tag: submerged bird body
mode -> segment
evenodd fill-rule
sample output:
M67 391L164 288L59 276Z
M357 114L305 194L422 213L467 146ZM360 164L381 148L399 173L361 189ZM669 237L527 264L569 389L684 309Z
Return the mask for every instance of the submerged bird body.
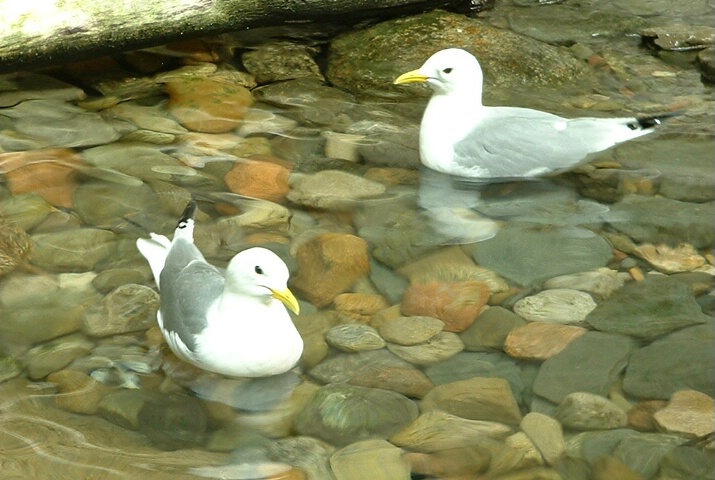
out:
M287 287L289 272L284 262L272 252L263 248L251 248L238 253L229 263L225 271L208 263L193 242L194 215L195 207L193 203L187 207L171 241L162 235L152 234L150 239L137 239L137 247L149 263L160 291L160 308L157 314L158 323L169 346L177 356L206 370L230 376L259 377L274 375L289 371L298 361L303 351L303 342L285 307L298 313L298 302Z
M489 107L482 104L483 75L478 60L468 52L458 49L447 49L436 53L418 69L403 74L395 80L395 84L427 82L433 90L420 126L420 156L423 163L433 170L465 177L488 179L530 177L552 174L568 170L584 162L588 155L651 132L660 121L657 117L641 119L633 118L582 118L568 119L549 113L526 108L510 107Z

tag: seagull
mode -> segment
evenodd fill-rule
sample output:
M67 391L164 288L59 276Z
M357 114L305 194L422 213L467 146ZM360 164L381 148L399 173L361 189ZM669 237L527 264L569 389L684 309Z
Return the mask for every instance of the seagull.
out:
M284 262L272 251L259 247L243 250L233 257L225 270L209 264L194 243L193 236L195 221L196 204L192 200L183 213L171 241L166 237L152 232L149 238L139 238L136 243L138 249L148 262L160 293L160 307L157 313L158 324L171 350L179 357L205 370L233 377L267 377L287 372L295 366L303 352L303 342L286 309L299 313L299 304L287 286L289 271Z
M549 175L567 171L584 162L589 154L601 151L620 143L652 132L662 119L675 114L642 118L592 118L586 117L569 119L545 112L526 108L510 107L490 107L482 105L483 74L478 60L470 53L461 49L452 48L436 52L418 69L400 75L393 83L398 84L425 82L432 88L433 92L422 118L419 145L421 162L431 169L456 176L478 179L514 179Z

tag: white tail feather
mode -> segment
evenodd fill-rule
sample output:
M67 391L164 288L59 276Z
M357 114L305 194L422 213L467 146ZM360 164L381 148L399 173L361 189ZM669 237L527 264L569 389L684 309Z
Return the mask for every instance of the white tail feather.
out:
M150 232L150 239L141 238L137 239L136 244L138 249L148 262L157 285L160 289L160 274L164 267L166 259L171 243L167 237Z

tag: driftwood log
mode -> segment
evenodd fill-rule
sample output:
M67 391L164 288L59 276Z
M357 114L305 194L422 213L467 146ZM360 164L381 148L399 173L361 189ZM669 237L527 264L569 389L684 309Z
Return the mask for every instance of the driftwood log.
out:
M306 22L333 22L350 24L369 19L387 18L442 7L466 12L481 2L465 0L0 0L0 72L5 72L81 60L104 54L160 45L172 41L252 28Z

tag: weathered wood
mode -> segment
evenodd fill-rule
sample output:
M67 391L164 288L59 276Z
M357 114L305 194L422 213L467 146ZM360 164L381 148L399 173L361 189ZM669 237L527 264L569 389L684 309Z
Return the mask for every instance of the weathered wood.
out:
M79 60L102 54L159 45L173 40L203 36L255 27L314 21L344 21L355 22L368 18L380 18L438 7L469 4L469 0L0 0L0 70L4 72Z

